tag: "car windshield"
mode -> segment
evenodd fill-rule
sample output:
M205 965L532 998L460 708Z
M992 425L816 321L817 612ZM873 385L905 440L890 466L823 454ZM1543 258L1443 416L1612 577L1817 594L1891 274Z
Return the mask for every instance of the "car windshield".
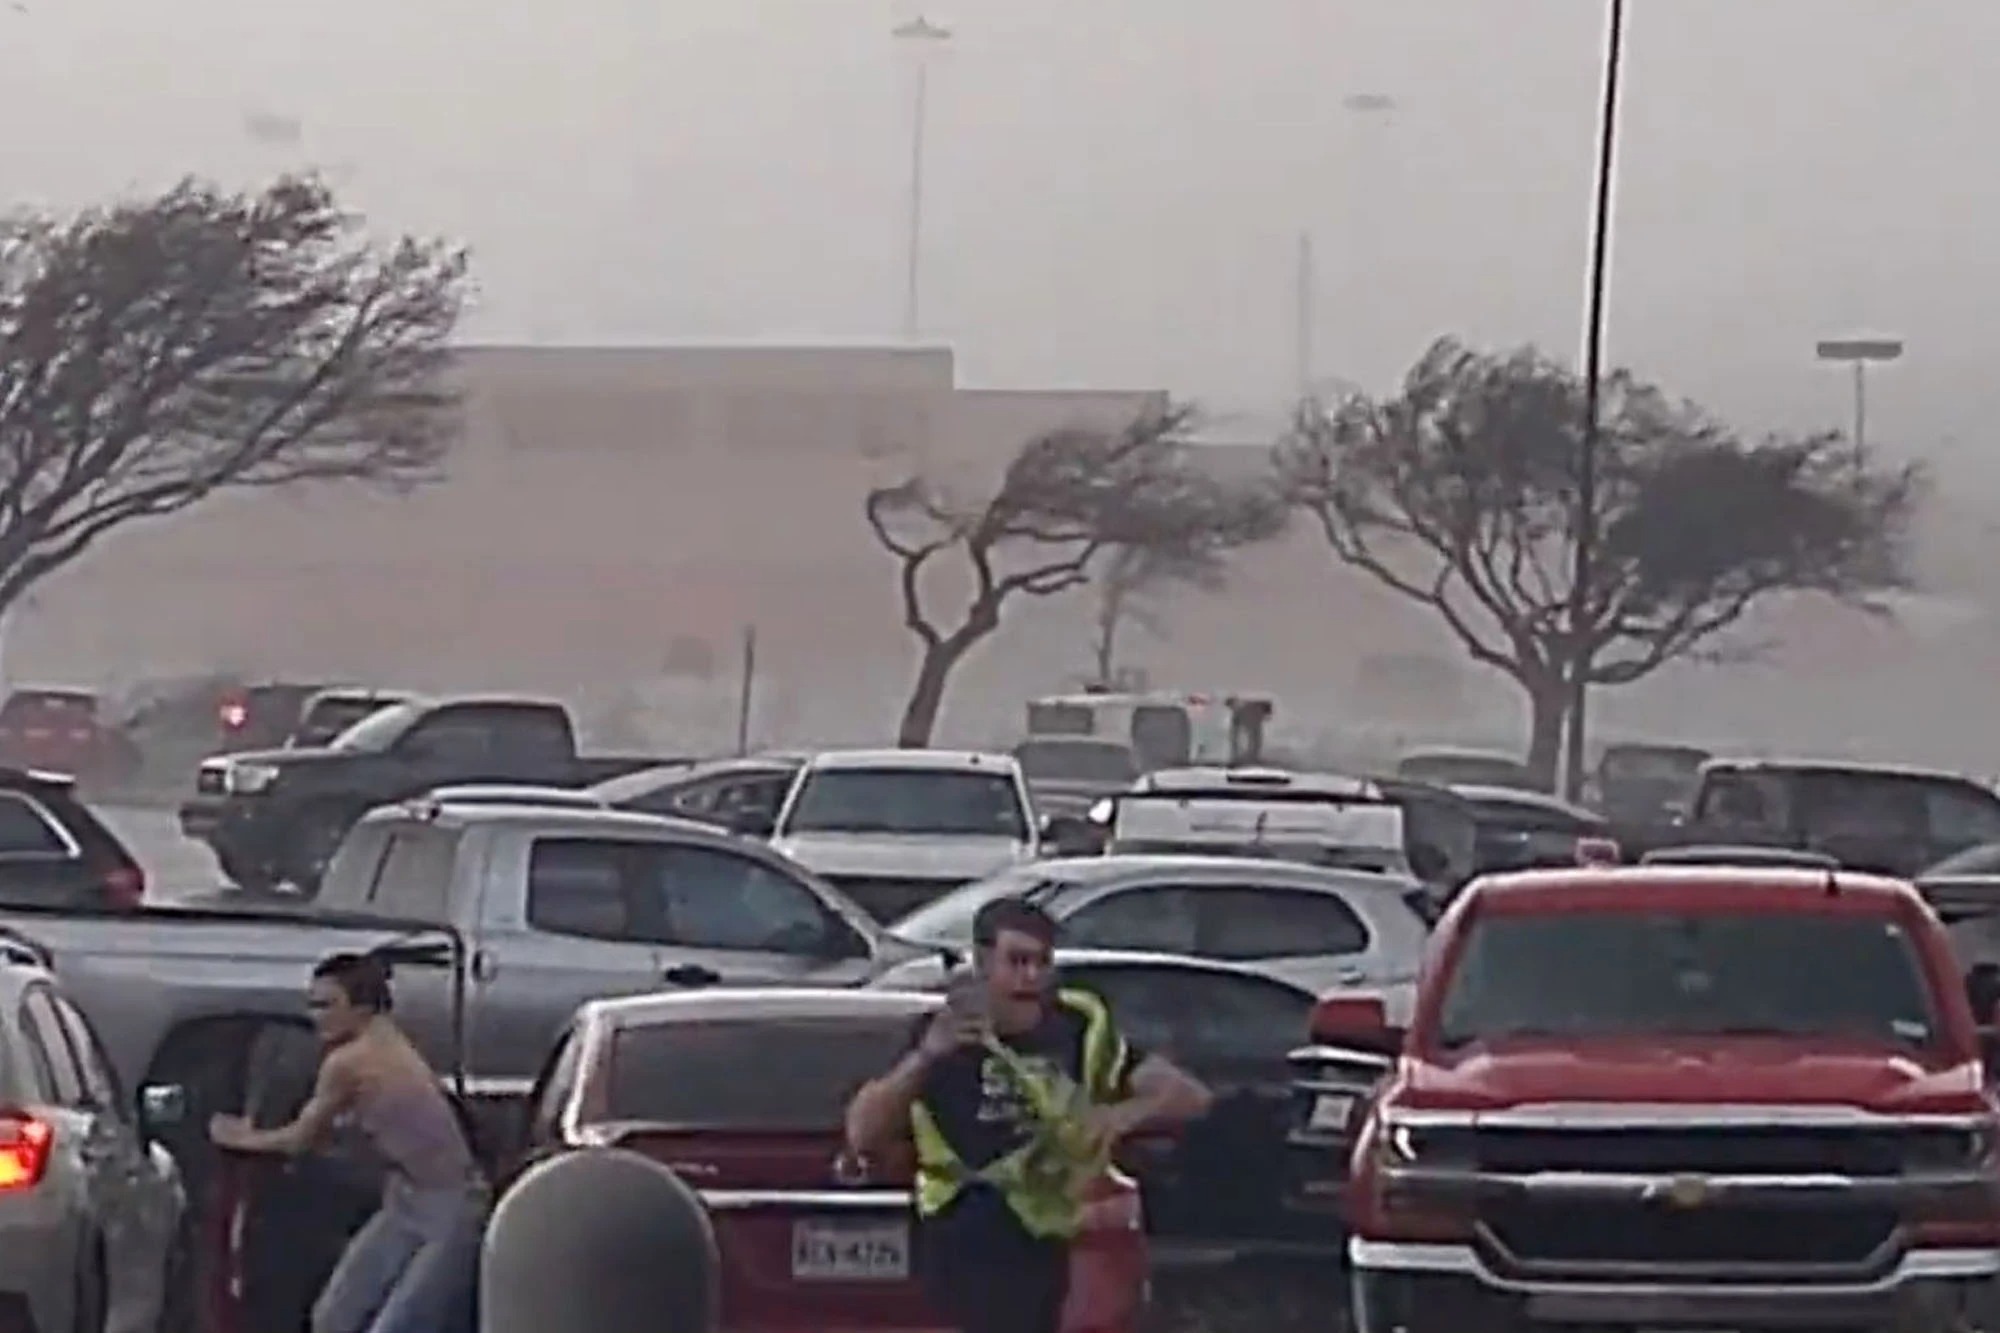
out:
M1709 756L1705 751L1647 747L1614 747L1605 751L1600 770L1606 780L1618 782L1683 782L1692 785Z
M1903 926L1891 917L1853 913L1592 911L1546 915L1491 915L1474 919L1443 999L1438 1040L1446 1047L1513 1036L1753 1035L1850 1037L1926 1046L1935 1039L1936 1022L1918 958Z
M425 714L424 707L414 702L406 702L377 710L340 733L329 742L330 748L366 753L379 753L387 750Z
M995 837L1025 842L1028 834L1025 813L1014 781L1008 774L921 768L831 768L812 771L805 777L786 824L785 833L835 833Z
M925 944L965 942L971 940L973 919L981 907L998 898L1048 892L1060 886L1061 881L1052 879L1045 868L1030 865L1007 870L991 877L962 886L920 907L889 926L889 933L901 939Z
M1029 780L1097 782L1125 785L1138 776L1138 765L1130 747L1116 743L1067 740L1030 740L1018 745L1013 753Z
M849 1098L863 1083L890 1068L911 1043L918 1015L914 1010L820 1018L673 1022L621 1029L612 1039L607 1059L605 1118L671 1125L778 1131L838 1129ZM754 1064L756 1075L746 1077L746 1068Z
M300 724L295 739L299 746L318 746L331 742L358 723L392 705L389 701L354 698L329 698L317 701L310 706Z

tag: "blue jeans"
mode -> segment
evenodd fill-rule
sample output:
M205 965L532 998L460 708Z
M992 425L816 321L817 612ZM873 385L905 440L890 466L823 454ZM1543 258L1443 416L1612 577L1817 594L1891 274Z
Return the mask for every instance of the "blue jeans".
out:
M473 1186L421 1189L392 1176L380 1209L352 1238L311 1311L311 1333L428 1333L461 1326L477 1286L477 1269L487 1201L484 1190Z

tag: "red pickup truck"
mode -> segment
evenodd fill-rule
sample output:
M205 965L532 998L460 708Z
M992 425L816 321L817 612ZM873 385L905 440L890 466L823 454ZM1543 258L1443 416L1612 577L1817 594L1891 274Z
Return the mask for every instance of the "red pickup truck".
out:
M1446 1333L1586 1324L1595 1329L1946 1329L1983 1306L2000 1265L2000 1137L1966 993L1938 920L1907 883L1825 870L1677 866L1540 871L1479 881L1440 922L1408 1031L1391 1031L1380 1002L1352 996L1321 1001L1313 1037L1331 1059L1344 1050L1392 1054L1387 1074L1356 1115L1345 1197L1357 1333Z

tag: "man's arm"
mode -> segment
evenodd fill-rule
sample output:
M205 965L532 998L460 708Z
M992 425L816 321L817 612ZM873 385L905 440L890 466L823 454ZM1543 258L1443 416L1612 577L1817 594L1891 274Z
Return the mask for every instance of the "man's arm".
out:
M244 1123L217 1138L223 1146L239 1151L290 1156L305 1153L323 1138L338 1116L352 1104L356 1084L348 1062L338 1050L322 1061L312 1094L297 1116L288 1125L260 1130Z
M971 1029L943 1009L935 1015L926 1015L915 1024L909 1049L887 1073L863 1085L852 1097L844 1120L848 1146L859 1152L877 1152L896 1144L907 1134L912 1105L921 1097L926 1079L937 1058L972 1038Z
M1181 1124L1199 1119L1209 1111L1214 1098L1206 1086L1163 1056L1155 1054L1139 1055L1125 1082L1129 1094L1118 1104L1125 1134L1145 1127Z

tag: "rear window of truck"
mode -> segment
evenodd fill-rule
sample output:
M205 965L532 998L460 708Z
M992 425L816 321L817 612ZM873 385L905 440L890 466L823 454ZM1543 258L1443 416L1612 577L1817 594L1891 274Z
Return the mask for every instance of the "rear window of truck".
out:
M1442 1001L1437 1040L1446 1047L1516 1037L1734 1036L1788 1038L1852 1038L1912 1046L1930 1046L1937 1038L1938 1020L1918 952L1903 925L1892 916L1704 910L1697 912L1596 911L1546 915L1493 915L1472 920Z

